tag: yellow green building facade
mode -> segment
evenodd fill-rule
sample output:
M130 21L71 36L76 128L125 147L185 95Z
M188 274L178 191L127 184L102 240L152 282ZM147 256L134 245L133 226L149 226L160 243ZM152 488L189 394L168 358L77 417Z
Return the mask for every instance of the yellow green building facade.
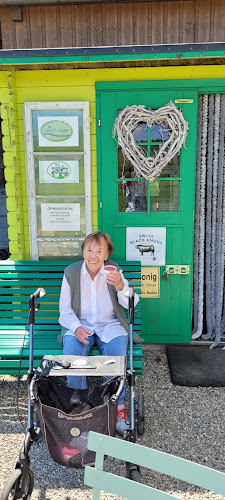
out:
M73 70L67 69L33 70L31 64L27 70L20 70L18 65L14 69L11 65L0 72L0 93L3 141L6 188L9 231L9 241L10 259L17 260L30 260L30 254L26 174L24 135L23 108L24 103L28 101L62 101L66 100L75 101L90 101L90 115L92 119L90 124L91 144L91 185L92 207L92 229L97 231L98 225L97 170L96 117L96 97L95 86L96 82L106 82L159 81L170 82L174 80L188 80L191 88L192 79L198 80L201 87L201 80L211 79L215 85L215 79L225 79L225 66L217 65L177 67L122 68L80 69Z
M135 50L135 55L128 53L117 54L115 49L106 55L98 48L87 56L84 51L78 54L74 48L73 54L65 56L62 48L56 54L51 53L51 49L39 51L5 51L0 56L0 95L9 234L10 261L29 260L41 258L51 259L51 237L47 240L48 250L45 256L35 258L31 251L31 218L29 219L29 207L30 185L27 178L29 174L29 155L26 149L27 134L29 130L25 123L24 109L28 103L88 103L89 114L91 210L89 228L93 231L98 229L109 232L115 244L115 260L133 260L129 253L128 240L149 229L166 228L165 258L161 263L148 260L143 261L143 280L156 276L157 288L153 295L141 301L144 320L145 338L147 342L190 342L192 322L191 315L193 296L194 230L196 164L198 144L199 95L224 93L225 83L225 71L222 54L224 50L205 51L202 65L202 47L194 51L186 46L186 53L152 53ZM124 188L124 174L120 174L124 166L118 162L118 146L113 135L113 126L120 110L135 104L158 109L171 102L178 106L188 123L187 140L180 153L180 172L171 178L166 175L154 183L146 183L144 187L147 201L146 210L129 213L122 207L125 199ZM177 208L158 210L159 184L162 192L167 182L171 193L180 190ZM74 256L62 254L58 257L71 260ZM144 147L152 147L152 141L146 139ZM133 179L128 176L127 181L132 183ZM52 257L57 259L57 249ZM134 230L129 235L127 228ZM79 257L79 248L74 257ZM171 194L174 202L176 196Z

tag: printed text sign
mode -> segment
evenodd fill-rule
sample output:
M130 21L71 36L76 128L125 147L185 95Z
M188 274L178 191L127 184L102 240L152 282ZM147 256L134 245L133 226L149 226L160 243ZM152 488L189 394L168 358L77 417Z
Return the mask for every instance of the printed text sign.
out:
M126 228L126 260L141 261L142 266L149 265L156 266L161 266L165 265L166 236L166 227L133 227L131 228Z
M159 298L160 296L160 268L158 267L142 267L141 270L141 297L144 298Z
M64 231L68 232L75 231L80 231L80 203L41 203L41 211L42 231Z

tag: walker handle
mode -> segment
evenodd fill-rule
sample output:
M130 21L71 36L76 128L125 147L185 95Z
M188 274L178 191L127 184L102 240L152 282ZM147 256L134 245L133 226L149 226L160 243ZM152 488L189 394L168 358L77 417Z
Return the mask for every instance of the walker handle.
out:
M30 296L30 300L36 300L43 297L44 296L46 292L44 288L40 288L40 287Z
M35 308L36 300L43 297L44 296L46 292L45 289L41 288L39 288L30 296L29 303L29 312L28 323L30 324L34 324L35 322ZM39 304L37 310L40 306L40 304Z
M130 287L129 290L129 324L132 325L134 324L134 291L132 287Z

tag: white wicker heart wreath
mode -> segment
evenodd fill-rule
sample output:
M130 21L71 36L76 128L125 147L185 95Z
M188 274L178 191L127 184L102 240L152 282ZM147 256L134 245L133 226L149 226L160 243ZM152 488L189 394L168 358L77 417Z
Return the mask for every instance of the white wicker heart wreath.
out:
M158 176L162 170L180 150L185 141L188 128L188 123L184 119L182 112L171 102L170 103L156 110L148 109L141 105L128 106L119 113L114 125L113 135L117 138L118 145L120 146L125 157L130 161L134 168L135 176L143 178L152 182ZM146 152L142 147L136 144L133 133L140 123L146 123L149 128L154 124L158 125L169 130L169 136L168 140L164 142L155 156L147 157Z

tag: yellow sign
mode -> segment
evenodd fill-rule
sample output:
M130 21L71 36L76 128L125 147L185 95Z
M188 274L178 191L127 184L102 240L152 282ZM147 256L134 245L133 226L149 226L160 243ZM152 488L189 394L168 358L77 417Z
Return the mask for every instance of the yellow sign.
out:
M141 270L141 297L144 298L159 298L160 296L160 267L142 267Z

